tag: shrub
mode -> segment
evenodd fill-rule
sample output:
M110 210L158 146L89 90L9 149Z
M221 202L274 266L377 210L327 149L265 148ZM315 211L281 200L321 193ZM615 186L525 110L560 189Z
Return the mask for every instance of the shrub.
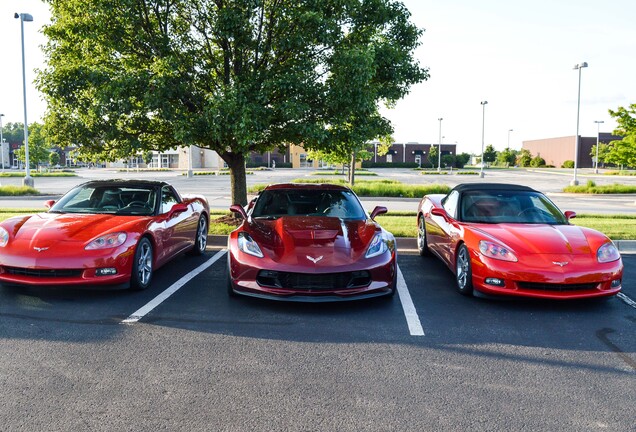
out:
M565 160L561 166L563 168L574 168L574 161L572 160Z

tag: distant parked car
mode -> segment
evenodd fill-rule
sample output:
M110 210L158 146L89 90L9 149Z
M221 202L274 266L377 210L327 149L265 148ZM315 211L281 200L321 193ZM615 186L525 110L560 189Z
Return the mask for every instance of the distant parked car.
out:
M396 290L396 248L394 236L374 221L374 217L387 211L386 207L376 207L369 217L354 193L347 187L325 184L278 184L265 188L251 204L247 212L239 205L232 206L231 210L240 214L244 220L241 226L230 234L228 240L228 290L231 295L239 294L270 299L298 301L334 301L393 295Z
M90 181L74 188L56 202L48 201L49 212L10 218L0 224L0 283L19 285L81 286L90 287L115 286L145 289L150 285L155 270L183 252L202 254L207 246L209 207L205 198L198 196L180 196L172 186L164 182L128 180Z
M445 195L426 195L418 206L418 248L421 256L431 252L438 257L454 272L459 292L465 295L479 294L534 297L553 299L570 299L614 296L621 290L623 270L621 256L612 241L601 232L570 224L569 220L575 217L575 212L562 212L543 194L528 187L503 184L461 184Z

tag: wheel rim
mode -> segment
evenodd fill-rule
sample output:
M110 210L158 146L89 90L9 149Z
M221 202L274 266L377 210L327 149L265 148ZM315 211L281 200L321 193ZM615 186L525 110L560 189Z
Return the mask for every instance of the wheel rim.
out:
M469 265L470 265L468 256L465 248L461 248L458 255L457 260L457 282L460 289L462 289L466 287L468 281Z
M145 242L140 246L141 250L139 255L138 266L138 278L141 285L145 285L149 283L152 273L152 252L150 244Z
M207 232L206 227L207 229L205 218L201 217L199 221L197 232L197 240L199 249L201 252L205 251L207 243Z
M417 240L419 249L422 250L424 249L426 243L426 239L425 222L423 216L420 220L418 234Z

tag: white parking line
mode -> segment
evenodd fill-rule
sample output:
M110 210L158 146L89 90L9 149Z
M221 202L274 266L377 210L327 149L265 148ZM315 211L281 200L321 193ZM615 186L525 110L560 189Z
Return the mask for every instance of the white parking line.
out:
M148 303L121 322L124 324L133 324L137 322L168 298L188 282L202 272L208 268L224 255L227 249L223 249L215 254L214 256L204 263L184 276Z
M629 297L623 293L618 293L617 296L619 298L628 305L634 308L636 308L636 301L633 300Z
M409 328L410 336L424 336L424 332L416 310L404 278L399 266L397 268L397 287L399 296L407 323Z

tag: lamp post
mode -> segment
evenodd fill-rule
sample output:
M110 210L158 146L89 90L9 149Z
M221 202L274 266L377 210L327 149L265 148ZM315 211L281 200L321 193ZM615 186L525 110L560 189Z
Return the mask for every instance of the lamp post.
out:
M443 118L439 117L441 118L438 118L439 124L439 130L438 149L438 173L441 173L441 126Z
M488 103L487 101L483 101L479 103L482 105L482 146L481 159L480 178L484 178L484 144L485 122L485 107Z
M2 154L1 159L2 157L2 171L3 173L5 168L4 149L3 126L2 123L2 117L4 117L4 114L0 114L0 153Z
M514 129L509 129L508 132L507 149L508 151L510 147L510 134L513 130Z
M27 110L26 87L25 66L24 43L24 22L33 22L33 16L27 13L15 13L13 18L20 19L21 27L21 37L22 59L23 92L24 106L24 129L25 151L25 177L22 185L33 187L34 183L33 179L30 175L30 165L29 156L28 135Z
M581 79L581 72L582 68L588 67L588 62L582 62L582 63L575 65L573 69L578 70L578 86L577 109L576 136L575 139L574 165L574 172L573 179L570 184L574 186L578 185L577 175L578 157L579 145L580 141L579 134L579 127L580 105Z
M593 122L597 124L597 139L596 146L595 173L598 174L598 168L599 154L600 128L600 124L604 124L604 121L595 121Z

